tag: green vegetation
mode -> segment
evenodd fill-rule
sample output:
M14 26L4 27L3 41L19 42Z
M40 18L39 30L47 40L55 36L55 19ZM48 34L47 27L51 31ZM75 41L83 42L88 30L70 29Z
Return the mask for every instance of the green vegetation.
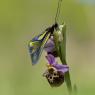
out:
M31 39L37 34L44 30L48 26L53 24L57 5L57 0L1 0L0 3L0 95L68 95L68 94L65 82L61 87L57 88L51 88L48 83L42 75L43 72L46 65L44 57L44 53L42 56L39 62L36 66L33 66L32 67L27 45L29 40ZM70 68L70 72L71 78L73 84L77 84L78 90L78 95L95 95L95 5L83 4L76 1L78 0L63 0L61 14L60 18L60 22L61 22L65 21L67 29L67 40L66 53L67 51L66 58L67 62Z

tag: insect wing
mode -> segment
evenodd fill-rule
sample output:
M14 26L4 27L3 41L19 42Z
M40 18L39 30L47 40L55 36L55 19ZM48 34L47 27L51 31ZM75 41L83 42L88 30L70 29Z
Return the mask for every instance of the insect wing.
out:
M35 51L36 52L34 52L30 54L32 62L32 65L36 64L38 61L40 57L40 54L41 50L39 46Z
M33 65L37 63L40 57L43 50L45 44L49 38L50 37L50 33L46 31L41 34L32 39L29 43L29 50L32 61L32 63Z

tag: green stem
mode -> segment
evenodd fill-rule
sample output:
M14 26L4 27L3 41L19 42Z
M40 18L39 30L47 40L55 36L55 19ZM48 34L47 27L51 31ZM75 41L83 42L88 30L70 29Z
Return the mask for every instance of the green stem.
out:
M67 65L66 60L66 26L65 24L62 30L63 41L59 42L58 39L57 35L58 36L57 32L56 31L54 35L56 36L54 36L55 38L54 37L55 41L55 46L61 61L63 65ZM66 72L64 76L65 77L65 81L67 86L68 92L69 90L69 95L71 95L72 91L72 87L70 78L70 74L68 70L67 74Z
M60 54L60 58L62 62L62 64L67 65L66 60L66 25L65 25L62 30L63 40L60 44L59 46ZM65 81L70 95L72 92L72 87L70 77L70 75L69 70L65 75Z

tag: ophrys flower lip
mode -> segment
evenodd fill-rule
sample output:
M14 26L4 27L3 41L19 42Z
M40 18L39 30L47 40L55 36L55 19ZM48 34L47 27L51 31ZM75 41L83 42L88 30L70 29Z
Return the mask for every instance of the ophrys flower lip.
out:
M47 80L51 86L52 87L59 87L64 81L64 74L63 73L59 71L55 71L55 69L53 68L49 68L51 69L47 69L44 73L43 76L46 77Z

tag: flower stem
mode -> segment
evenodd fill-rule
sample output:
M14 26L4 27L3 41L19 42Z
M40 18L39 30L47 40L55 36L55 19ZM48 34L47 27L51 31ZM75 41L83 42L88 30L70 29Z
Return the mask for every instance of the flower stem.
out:
M56 34L57 32L54 34L55 36L54 35L55 39L54 37L55 41L55 46L61 61L63 65L67 65L66 60L66 26L64 23L64 26L62 30L62 33L63 39L60 43L58 40L58 36L57 38L58 35ZM66 72L64 76L65 78L65 80L69 94L70 95L71 95L72 91L72 86L70 78L70 74L68 70L67 74Z
M59 44L59 46L60 58L62 62L62 64L67 65L66 60L66 26L65 24L62 30L63 41ZM70 78L70 75L69 70L65 75L65 80L67 87L67 88L69 92L70 95L72 92L72 86Z

